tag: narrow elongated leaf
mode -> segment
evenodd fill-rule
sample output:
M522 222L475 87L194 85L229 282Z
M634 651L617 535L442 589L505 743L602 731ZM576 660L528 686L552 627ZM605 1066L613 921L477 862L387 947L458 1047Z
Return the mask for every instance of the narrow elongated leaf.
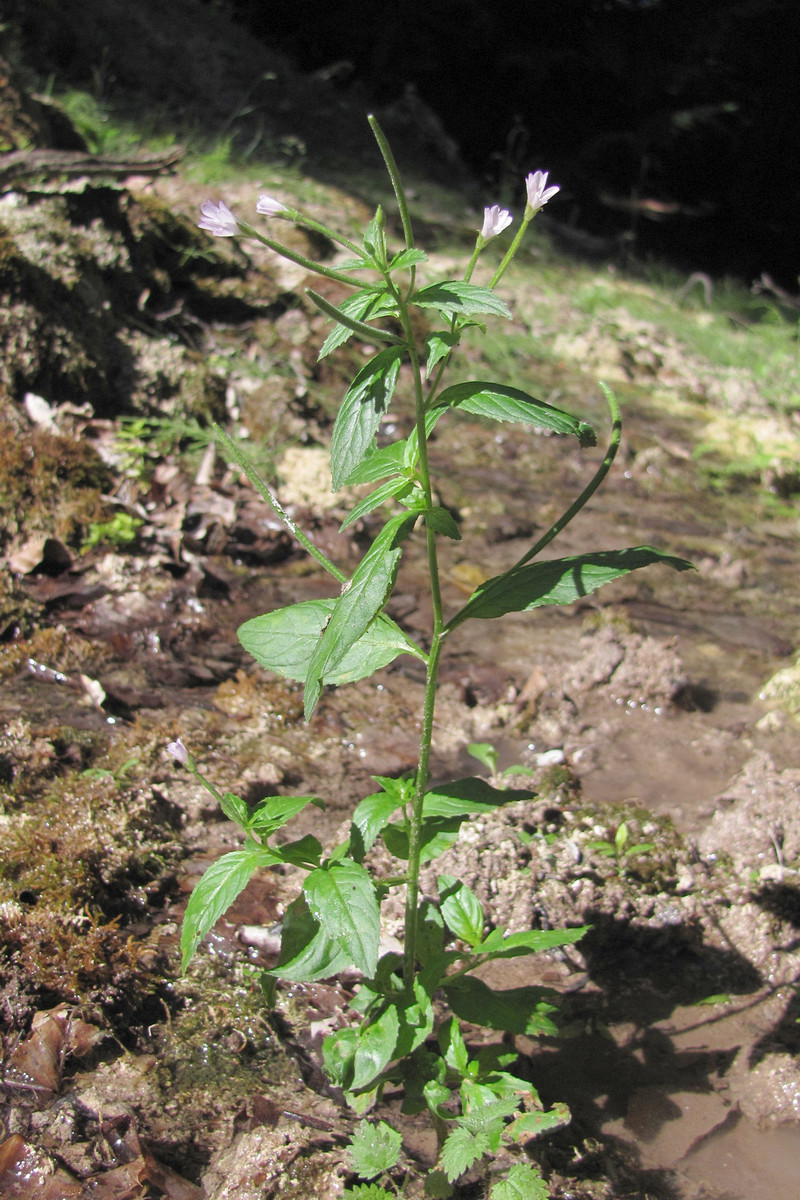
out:
M436 308L446 319L453 316L485 313L500 316L510 319L512 315L508 307L494 292L489 289L461 281L447 281L426 286L415 293L412 299L413 303L424 308Z
M387 342L398 345L402 340L393 334L379 328L367 324L347 315L312 289L307 288L306 293L310 299L323 314L337 322L351 331L370 341Z
M389 265L390 272L401 269L406 269L429 260L424 251L414 248L410 248L402 251L393 257Z
M545 998L553 993L534 986L495 991L482 981L472 976L463 976L450 983L442 983L450 1008L458 1017L469 1022L512 1033L525 1034L532 1036L556 1036L557 1028L542 1010L553 1009Z
M529 611L540 606L568 604L591 593L604 584L629 573L636 569L661 562L680 571L692 569L693 563L645 545L623 550L602 551L553 560L530 563L488 580L479 587L458 615L458 623L467 618L491 619L512 612Z
M320 636L337 603L335 598L302 602L249 620L238 629L240 643L264 667L286 678L302 682L306 678L310 662L319 642ZM324 684L339 685L358 680L389 664L400 654L408 653L424 660L424 654L386 614L379 614L332 671L323 678Z
M405 440L393 443L379 450L375 449L359 464L345 482L347 486L376 482L386 477L400 473L405 466Z
M357 521L392 499L396 497L401 498L411 491L415 485L413 481L404 476L389 480L357 504L340 527L340 531L344 531Z
M337 941L329 936L310 912L305 898L302 894L286 908L283 923L280 955L276 967L264 973L272 977L297 982L308 982L332 976L353 966L352 956Z
M365 868L349 858L313 871L306 878L303 889L311 914L322 927L326 934L348 952L354 965L367 976L373 976L377 965L380 930L380 912L374 883Z
M476 777L470 777L439 785L427 792L423 801L423 817L463 817L474 814L490 812L499 807L520 800L533 798L534 793L526 790L501 790L490 785L486 780Z
M329 621L324 629L311 658L305 681L304 705L306 720L310 720L320 695L323 681L335 671L350 650L365 633L385 603L393 587L399 565L402 541L410 532L416 519L415 514L401 514L390 519L380 532L356 569L346 590L336 602Z
M247 827L264 838L284 825L310 803L324 810L326 804L317 796L284 796L271 796L262 801L248 817L246 823Z
M212 928L246 886L255 870L270 863L280 862L280 858L262 850L244 849L225 854L209 867L193 890L188 903L183 921L181 939L182 967L184 971L195 952L199 943Z
M356 320L365 321L381 316L394 315L397 311L396 302L382 285L357 291L349 296L337 307L341 313ZM349 327L338 323L328 336L318 354L318 361L323 358L350 339L354 331Z
M501 930L493 930L489 937L475 947L478 953L485 954L487 960L516 957L563 945L577 943L588 931L589 925L576 928L529 931L503 936Z
M570 434L576 436L583 447L596 445L596 436L590 424L566 412L534 398L516 388L485 381L470 381L451 386L439 394L436 400L436 407L457 408L462 411L500 421L522 423L544 428L560 434Z
M425 340L427 348L426 377L430 376L435 366L460 342L461 331L435 331L427 336Z
M357 375L344 397L333 427L331 443L331 473L333 490L337 492L371 450L374 438L382 418L389 406L397 381L403 350L403 346L393 346L379 352Z

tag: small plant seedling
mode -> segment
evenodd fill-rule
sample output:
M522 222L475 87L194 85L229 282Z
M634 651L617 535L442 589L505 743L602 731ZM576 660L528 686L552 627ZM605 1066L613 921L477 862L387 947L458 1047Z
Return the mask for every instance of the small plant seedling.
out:
M628 860L633 857L651 852L656 845L651 842L645 842L629 845L629 831L626 821L621 821L615 832L613 841L599 840L590 843L591 849L605 857L615 859L619 869L623 870Z
M331 265L314 262L234 214L223 201L203 203L201 226L215 236L251 238L327 281L346 294L337 304L311 288L307 297L333 324L318 356L329 355L354 337L376 350L347 387L333 426L330 453L332 489L368 484L372 489L347 515L341 527L386 510L385 520L356 569L348 575L298 527L237 445L219 428L220 442L292 535L332 578L331 595L254 616L239 629L239 640L263 668L303 684L305 717L311 721L325 689L362 679L407 653L425 666L418 766L409 778L376 777L377 790L356 805L347 839L328 851L312 834L284 841L284 827L307 806L324 804L318 796L269 796L253 806L209 783L181 739L168 747L242 830L243 844L210 866L191 894L180 939L184 969L208 932L258 870L288 864L302 873L301 891L285 912L278 963L265 974L270 983L312 981L355 969L361 976L347 1024L324 1039L323 1060L328 1075L359 1115L370 1111L388 1086L401 1091L403 1113L427 1113L437 1137L438 1153L427 1180L429 1196L445 1196L464 1172L491 1161L502 1144L513 1146L570 1119L564 1104L545 1110L531 1081L513 1072L517 1057L512 1045L486 1045L474 1053L464 1040L464 1023L531 1038L557 1035L552 992L536 985L496 990L475 972L488 964L579 942L584 927L513 932L493 924L473 889L449 874L439 873L435 895L421 895L420 870L458 840L462 825L533 794L510 788L491 745L475 744L470 751L491 773L491 780L469 777L431 785L430 762L440 660L450 635L464 624L571 602L630 572L658 562L683 571L691 564L647 545L542 559L541 554L585 505L604 479L620 445L621 417L613 391L601 384L612 417L608 448L579 495L515 563L480 584L461 606L448 613L442 598L440 556L462 533L453 513L439 504L427 448L434 429L441 436L456 413L543 429L586 448L597 444L591 423L502 382L476 378L447 384L447 372L465 334L512 315L496 290L535 215L558 191L540 170L527 176L524 215L500 262L482 285L471 281L483 252L514 220L498 206L487 207L474 249L461 278L421 278L429 258L415 243L407 197L391 150L376 120L369 118L395 193L405 244L393 247L381 206L357 242L265 194L255 210L273 224L289 222L330 239L343 255ZM415 640L384 612L410 538L422 539L428 567L432 621L425 639ZM382 1124L359 1127L350 1152L362 1181L349 1190L361 1200L383 1200L398 1168L398 1135ZM547 1189L532 1162L518 1162L502 1180L486 1186L492 1200L541 1200ZM381 949L382 901L395 890L404 898L403 953ZM386 439L386 419L401 380L410 382L414 426L405 438ZM393 866L376 878L366 855L380 841ZM625 832L615 839L613 853L626 857Z

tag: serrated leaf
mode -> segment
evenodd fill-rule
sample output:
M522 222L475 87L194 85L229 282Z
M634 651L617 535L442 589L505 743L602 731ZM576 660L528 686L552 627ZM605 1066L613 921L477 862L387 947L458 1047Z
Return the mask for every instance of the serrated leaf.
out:
M400 499L412 490L415 486L414 481L403 476L388 481L359 502L340 526L340 532L344 531L356 522L395 497Z
M549 993L544 988L526 987L496 991L474 976L464 976L442 984L451 1010L460 1018L469 1022L510 1033L556 1036L558 1028L539 1009L552 1006L542 1000Z
M333 976L353 965L352 956L335 940L330 937L310 912L305 896L301 894L288 907L284 915L280 954L276 967L263 973L269 976L296 982L308 982Z
M322 846L319 840L312 835L308 834L299 839L287 843L283 843L275 848L280 855L283 862L302 867L318 867L322 856Z
M467 942L470 946L476 946L482 941L483 935L484 916L483 909L477 896L469 887L450 875L438 875L438 882L441 912L446 924L455 936Z
M510 319L512 315L506 304L493 292L489 289L461 281L446 281L426 286L415 293L411 301L420 307L437 309L445 318L456 316L486 313Z
M504 1099L492 1099L489 1103L484 1103L465 1113L457 1119L459 1124L473 1133L489 1132L499 1121L501 1126L505 1119L517 1111L520 1103L520 1096Z
M456 408L467 413L505 422L523 423L563 434L576 435L582 447L596 445L596 438L591 425L516 388L485 381L467 381L447 388L436 397L435 407Z
M349 858L331 864L329 868L317 868L307 876L303 886L310 913L329 937L347 951L353 964L367 976L372 976L377 966L380 934L380 912L374 884L368 872L359 864Z
M346 589L336 603L311 657L305 680L304 705L306 720L310 720L320 695L323 683L365 633L386 602L394 584L401 555L401 543L410 532L416 519L415 515L401 514L390 519L377 536L356 569Z
M368 1180L392 1169L398 1163L403 1136L382 1120L375 1124L362 1120L356 1127L348 1147L348 1152L354 1172Z
M381 1186L375 1183L370 1183L366 1184L355 1184L353 1187L345 1189L342 1195L344 1200L396 1200L396 1196Z
M397 311L396 302L383 285L358 291L350 295L338 306L338 310L344 315L364 322L378 317L395 315ZM353 330L342 324L337 324L328 336L318 354L318 360L320 360L345 343L353 336Z
M425 343L427 348L426 377L430 376L435 366L460 342L461 331L436 331L426 336Z
M225 792L220 801L220 806L225 815L232 821L244 828L247 828L250 822L250 813L248 805L241 798L230 792Z
M681 571L693 568L690 562L647 546L641 546L623 550L601 551L559 559L527 564L485 581L475 591L449 628L453 628L467 618L490 619L512 612L530 611L540 606L569 604L593 592L605 584L642 567L660 563Z
M356 376L345 395L336 418L332 433L330 454L332 485L333 491L338 491L360 463L367 457L373 445L373 441L383 416L387 411L396 386L403 350L403 346L392 346L380 351Z
M443 1171L437 1169L429 1172L425 1179L424 1190L425 1196L431 1200L449 1200L453 1193L453 1188Z
M498 1182L493 1186L489 1194L489 1200L549 1200L550 1190L539 1171L534 1165L527 1163L515 1163L510 1169L505 1179Z
M194 888L188 902L183 921L181 938L182 970L185 971L200 942L227 910L246 886L255 870L262 866L281 861L280 858L264 850L244 849L225 854L209 867Z
M316 796L281 796L269 797L259 803L257 807L248 815L247 828L265 838L286 824L310 803L321 809L325 809L325 802Z
M239 627L238 636L243 647L264 667L284 677L301 682L305 680L312 657L319 643L320 636L337 603L335 599L306 601L253 618ZM426 656L389 617L380 613L331 672L322 679L325 685L339 685L356 681L391 663L399 654L408 653L424 660Z
M405 439L391 444L379 449L373 449L345 480L346 486L354 486L367 483L375 482L392 475L399 474L405 467Z
M459 1124L447 1137L440 1156L440 1165L449 1181L453 1182L467 1170L490 1149L490 1143L486 1134L474 1134Z
M389 271L392 272L401 269L407 269L421 263L427 262L428 258L424 251L414 248L410 248L402 251L393 257L389 264Z

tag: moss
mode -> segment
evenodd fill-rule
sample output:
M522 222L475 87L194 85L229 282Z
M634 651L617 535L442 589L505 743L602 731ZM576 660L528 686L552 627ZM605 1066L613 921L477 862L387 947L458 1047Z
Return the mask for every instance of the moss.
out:
M37 428L24 436L17 436L9 425L0 425L0 505L4 513L0 525L0 544L7 544L12 538L37 532L60 539L71 548L79 548L85 531L90 525L111 517L111 509L101 495L113 489L113 475L91 445Z

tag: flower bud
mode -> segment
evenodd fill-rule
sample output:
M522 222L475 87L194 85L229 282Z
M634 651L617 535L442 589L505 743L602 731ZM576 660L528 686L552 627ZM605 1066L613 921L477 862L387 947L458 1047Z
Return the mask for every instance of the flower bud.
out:
M185 746L180 739L168 744L166 748L168 753L184 766L188 766L189 762L189 754Z
M275 199L265 194L260 195L256 206L256 210L259 214L267 216L274 216L287 211L287 207Z

